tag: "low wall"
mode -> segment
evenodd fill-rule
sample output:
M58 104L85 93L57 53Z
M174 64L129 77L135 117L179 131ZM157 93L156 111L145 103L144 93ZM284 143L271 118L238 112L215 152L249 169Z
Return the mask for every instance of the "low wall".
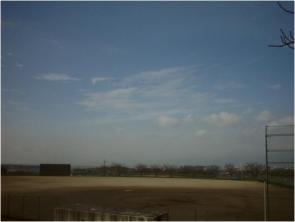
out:
M93 207L77 204L73 204L75 205L70 205L56 208L54 212L54 219L57 221L115 221L159 221L163 220L168 221L168 212L152 211L147 212L141 211L134 211L119 209L109 209L98 207Z

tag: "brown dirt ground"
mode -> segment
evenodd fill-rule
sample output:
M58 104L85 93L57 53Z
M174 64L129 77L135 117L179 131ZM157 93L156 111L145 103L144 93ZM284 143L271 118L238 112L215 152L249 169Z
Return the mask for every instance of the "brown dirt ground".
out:
M264 187L262 183L254 182L223 180L195 179L169 178L101 177L66 177L8 176L1 178L2 191L1 192L2 220L6 214L20 218L47 220L52 220L53 211L54 207L70 203L80 203L100 206L109 208L138 209L160 209L169 211L169 220L263 220L263 195ZM293 220L294 216L294 189L275 186L271 186L270 207L270 219L275 220Z

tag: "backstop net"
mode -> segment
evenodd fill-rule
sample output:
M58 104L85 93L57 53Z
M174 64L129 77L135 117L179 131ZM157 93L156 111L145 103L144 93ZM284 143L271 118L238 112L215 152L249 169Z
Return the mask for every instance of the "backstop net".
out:
M265 142L266 164L265 196L265 220L294 220L294 125L269 125L265 127ZM276 215L280 215L279 217Z

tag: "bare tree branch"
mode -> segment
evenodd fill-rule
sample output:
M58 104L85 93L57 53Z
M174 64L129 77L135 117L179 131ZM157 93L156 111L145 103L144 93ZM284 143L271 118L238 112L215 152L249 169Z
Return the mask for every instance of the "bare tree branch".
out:
M277 2L277 3L281 9L288 13L293 14L294 14L294 11L290 10L286 8L279 2Z
M283 29L280 29L281 35L280 34L281 44L272 44L268 46L271 47L287 47L291 49L294 49L294 37L292 31L289 32L289 35L286 34ZM294 14L294 11L290 10L286 8L279 2L277 2L277 3L282 10L288 13L293 14Z
M294 39L294 37L292 33L292 31L290 31L290 35L291 39Z

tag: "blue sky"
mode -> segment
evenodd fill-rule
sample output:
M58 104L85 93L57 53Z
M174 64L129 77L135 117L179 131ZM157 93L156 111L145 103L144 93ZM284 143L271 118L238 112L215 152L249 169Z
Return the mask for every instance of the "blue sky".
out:
M148 164L214 164L254 162L264 160L264 124L293 123L293 101L294 51L287 48L269 48L268 44L279 43L280 28L293 31L293 18L278 7L275 2L1 2L2 59L1 63L2 83L2 163L15 163L66 162L83 165L101 164L105 160L132 165L141 162ZM287 2L286 6L292 6L293 2Z

